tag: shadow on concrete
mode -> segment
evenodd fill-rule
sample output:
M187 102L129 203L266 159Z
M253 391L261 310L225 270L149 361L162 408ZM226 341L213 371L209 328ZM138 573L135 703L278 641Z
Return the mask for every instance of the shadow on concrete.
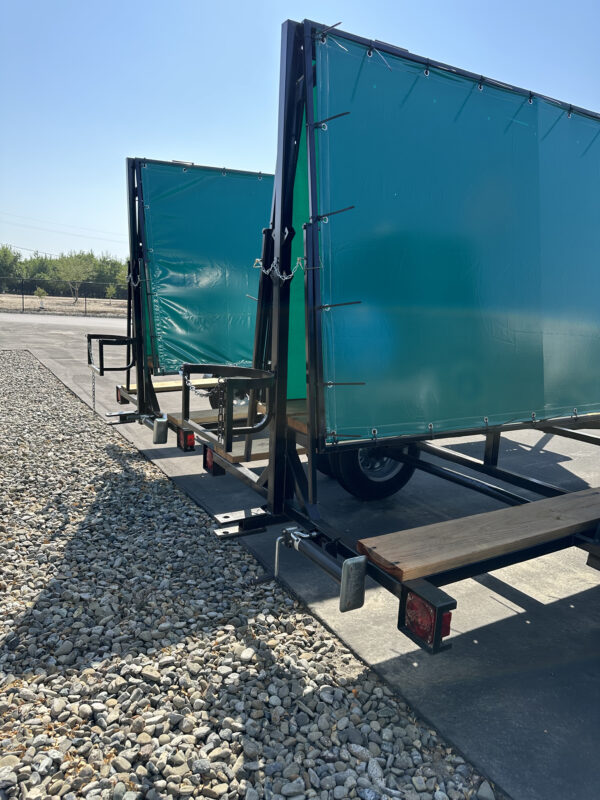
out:
M569 456L547 449L551 441L557 438L551 434L543 434L535 444L527 444L510 439L505 435L501 436L498 466L504 469L511 470L519 474L545 481L554 484L571 491L581 490L589 487L588 483L563 466L572 463L573 459ZM457 452L479 459L483 459L484 443L480 442L453 442L448 448Z
M478 766L484 768L512 797L524 800L546 800L550 798L591 797L600 780L597 746L600 733L600 586L545 605L516 591L492 574L478 580L524 608L520 613L453 638L453 649L436 657L420 652L408 653L376 665L381 675L396 683L401 674L404 695L427 719L434 720L449 741L459 741L466 752L477 753ZM573 736L572 721L574 717L578 719L578 730L587 732L585 736Z

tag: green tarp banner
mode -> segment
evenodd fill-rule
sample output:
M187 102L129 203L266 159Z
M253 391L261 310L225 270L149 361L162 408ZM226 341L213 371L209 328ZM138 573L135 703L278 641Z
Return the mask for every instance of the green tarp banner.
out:
M162 162L142 161L140 170L143 199L143 224L147 256L146 271L150 340L147 351L153 354L155 374L176 373L183 362L250 365L252 360L256 306L259 271L253 268L254 260L261 256L263 228L269 224L273 187L273 176Z
M529 420L600 411L600 122L541 99L478 83L457 74L425 67L411 60L380 53L344 38L327 35L325 43L316 40L316 120L351 112L316 130L319 214L355 205L355 209L334 215L320 225L321 291L323 304L359 303L322 312L324 383L343 384L325 388L326 429L339 435L363 437L434 433Z

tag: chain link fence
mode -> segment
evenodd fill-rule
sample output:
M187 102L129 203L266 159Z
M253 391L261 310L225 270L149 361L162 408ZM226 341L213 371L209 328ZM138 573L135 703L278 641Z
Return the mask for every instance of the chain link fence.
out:
M56 279L28 278L20 278L0 275L0 312L42 313L70 315L110 316L125 317L127 310L127 283L88 281L68 281Z

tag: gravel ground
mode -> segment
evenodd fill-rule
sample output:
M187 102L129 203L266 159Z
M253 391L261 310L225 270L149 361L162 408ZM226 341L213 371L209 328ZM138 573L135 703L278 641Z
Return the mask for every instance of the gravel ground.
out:
M0 798L137 798L182 797L268 799L404 798L408 800L494 800L492 788L477 773L292 597L274 582L253 584L263 569L237 542L219 542L210 532L211 520L114 430L109 429L27 352L0 352L0 408L12 410L0 431L0 603Z

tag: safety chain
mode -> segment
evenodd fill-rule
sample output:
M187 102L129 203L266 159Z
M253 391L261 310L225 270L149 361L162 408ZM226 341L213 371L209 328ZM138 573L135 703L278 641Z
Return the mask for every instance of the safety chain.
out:
M182 372L180 373L184 378L187 388L191 390L196 396L201 397L207 397L208 392L197 389L194 385L192 381L189 376L185 376Z
M224 437L224 417L225 395L225 380L219 377L217 387L218 408L217 417L217 435L219 443L223 443Z
M134 283L131 274L128 274L127 278L127 282L131 284L133 288L137 288L140 284L141 280L139 273L137 279Z
M94 415L96 411L96 375L93 369L91 373L92 381L92 406Z
M291 280L296 272L300 268L304 269L304 257L298 256L296 263L290 274L286 275L281 273L279 267L280 261L278 257L275 257L269 269L265 269L261 258L255 259L253 267L261 269L262 273L268 276L272 273L283 282Z

